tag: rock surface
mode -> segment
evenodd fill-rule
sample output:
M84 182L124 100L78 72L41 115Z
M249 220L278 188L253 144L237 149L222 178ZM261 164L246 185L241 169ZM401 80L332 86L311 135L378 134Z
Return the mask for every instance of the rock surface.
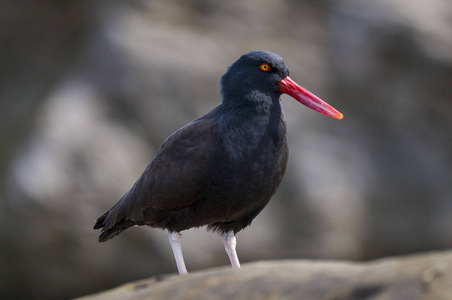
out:
M452 251L381 259L365 263L359 263L340 261L319 261L297 260L257 262L244 265L242 269L236 270L226 267L197 272L191 274L187 276L169 275L158 276L147 279L126 284L112 290L78 299L89 300L120 299L396 299L400 300L427 299L452 299Z

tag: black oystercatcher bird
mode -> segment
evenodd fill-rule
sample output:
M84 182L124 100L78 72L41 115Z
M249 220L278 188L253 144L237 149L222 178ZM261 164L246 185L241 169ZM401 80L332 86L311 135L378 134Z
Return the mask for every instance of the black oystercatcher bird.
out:
M223 239L224 246L233 267L239 268L240 264L236 252L236 233L250 225L252 221L262 210L276 191L284 174L288 157L288 151L286 135L286 124L280 102L281 93L286 93L301 103L323 114L338 119L342 119L342 114L296 83L290 78L288 69L283 59L277 54L266 51L252 51L242 56L230 66L220 80L222 103L209 112L181 128L168 137L144 172L129 191L107 212L97 219L93 229L103 228L98 240L103 243L130 227L146 225L167 230L179 273L183 274L187 273L181 249L181 231L194 227L207 226L207 230L219 233Z

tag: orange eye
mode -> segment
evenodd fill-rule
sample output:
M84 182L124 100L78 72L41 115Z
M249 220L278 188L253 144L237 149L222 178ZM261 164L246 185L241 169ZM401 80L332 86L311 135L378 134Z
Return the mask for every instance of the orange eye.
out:
M266 72L271 70L271 66L270 68L269 64L265 63L262 63L259 67L261 70Z

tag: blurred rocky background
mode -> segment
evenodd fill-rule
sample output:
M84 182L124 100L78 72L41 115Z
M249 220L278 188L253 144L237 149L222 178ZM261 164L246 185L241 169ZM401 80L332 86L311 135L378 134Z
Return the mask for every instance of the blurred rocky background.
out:
M242 262L294 258L362 260L452 247L452 2L448 0L414 1L407 0L357 1L336 0L306 1L240 0L224 1L202 0L58 1L27 0L23 1L2 1L0 8L0 299L63 299L95 292L129 281L164 273L177 272L165 231L134 227L107 243L97 243L98 232L92 230L95 219L114 204L139 176L167 136L186 123L219 104L218 79L241 54L256 49L271 50L283 56L291 71L291 77L341 111L345 117L340 121L325 117L306 108L287 96L282 97L288 125L290 156L287 172L279 191L251 227L238 234L238 252ZM183 247L188 269L192 271L229 264L219 237L198 229L184 232Z

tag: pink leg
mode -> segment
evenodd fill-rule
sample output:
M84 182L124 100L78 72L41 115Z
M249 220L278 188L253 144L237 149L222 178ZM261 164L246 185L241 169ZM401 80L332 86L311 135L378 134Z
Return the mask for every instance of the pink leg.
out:
M168 235L171 246L176 262L178 270L180 275L186 274L188 273L185 264L183 256L181 247L181 243L182 235L178 232L169 232L168 230Z
M237 244L235 236L233 231L232 231L222 235L224 247L229 257L231 264L233 268L240 268L240 264L236 251L236 244Z

